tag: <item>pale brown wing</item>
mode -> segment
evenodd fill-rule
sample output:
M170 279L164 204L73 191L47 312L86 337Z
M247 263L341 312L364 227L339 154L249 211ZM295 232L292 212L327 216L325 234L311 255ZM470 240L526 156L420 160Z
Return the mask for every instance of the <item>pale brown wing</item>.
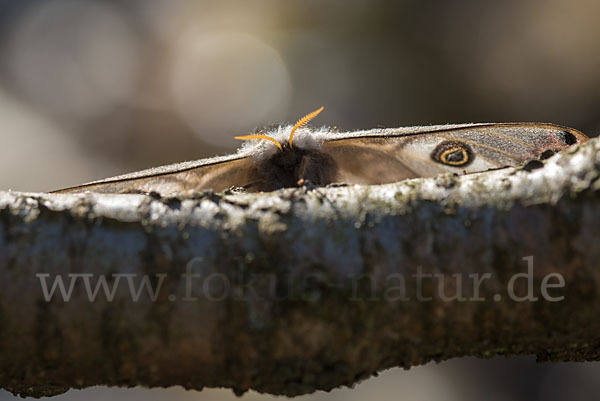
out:
M211 189L215 191L220 191L232 187L242 187L251 183L254 170L254 165L248 157L242 158L230 158L223 161L211 162L220 158L199 160L195 162L189 162L160 167L110 178L56 191L53 193L76 193L88 191L102 193L146 193L155 192L164 195L186 190L193 190Z
M502 167L523 165L530 160L540 158L546 150L557 152L577 143L582 143L588 139L584 134L571 128L549 124L527 123L505 123L503 124L476 124L451 126L415 127L412 133L410 128L376 130L351 133L340 133L323 144L322 151L332 157L337 165L338 173L337 181L355 184L378 184L394 182L409 178L434 176L443 173L474 173ZM433 157L439 147L449 143L463 144L470 152L468 164L454 166L442 163Z

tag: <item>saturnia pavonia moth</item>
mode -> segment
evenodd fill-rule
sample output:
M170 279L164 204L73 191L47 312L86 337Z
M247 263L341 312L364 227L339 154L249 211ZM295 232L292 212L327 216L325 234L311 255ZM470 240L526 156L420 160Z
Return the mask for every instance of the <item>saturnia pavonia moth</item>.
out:
M347 132L335 132L326 128L316 130L306 129L306 124L324 109L321 108L305 116L292 126L279 126L267 132L235 138L246 140L237 152L229 155L167 165L105 179L57 191L57 193L95 192L106 193L157 193L164 195L181 191L209 189L219 191L233 187L241 187L253 192L300 186L306 183L321 187L331 183L364 184L381 184L395 182L410 178L434 176L443 173L474 173L503 167L524 165L527 161L545 158L572 145L587 141L587 136L575 129L547 123L486 123L422 126Z

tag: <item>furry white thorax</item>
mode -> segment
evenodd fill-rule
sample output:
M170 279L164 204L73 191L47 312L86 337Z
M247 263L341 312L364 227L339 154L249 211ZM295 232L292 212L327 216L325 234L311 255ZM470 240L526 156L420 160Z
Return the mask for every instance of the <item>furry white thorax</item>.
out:
M293 146L301 149L314 150L319 149L322 144L325 140L329 131L326 126L316 130L312 130L308 128L300 128L295 131L293 139ZM279 150L276 144L268 140L260 139L251 139L244 142L238 150L239 154L252 157L256 161L264 160L276 154ZM287 146L290 134L293 127L291 124L286 126L279 126L270 131L263 134L273 138L279 142L283 146Z

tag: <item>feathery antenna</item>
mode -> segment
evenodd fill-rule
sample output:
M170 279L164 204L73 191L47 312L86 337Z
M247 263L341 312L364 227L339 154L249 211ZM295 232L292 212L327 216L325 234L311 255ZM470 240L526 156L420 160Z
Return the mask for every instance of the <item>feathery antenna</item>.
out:
M306 115L297 121L294 126L290 134L289 141L289 146L292 147L294 134L296 130L304 126L311 120L317 116L325 107L320 107L320 108ZM252 134L254 135L239 136L235 136L234 139L245 140L258 139L267 140L272 142L276 144L279 150L283 150L282 145L275 139L269 136L260 134Z
M307 124L307 123L318 115L324 108L325 107L320 107L319 109L312 112L303 117L295 123L295 124L290 134L289 140L289 144L291 148L292 146L294 134L297 129L302 127Z
M256 135L236 136L233 138L236 139L242 140L259 139L268 140L276 144L279 149L279 150L283 150L282 146L278 141L273 138L266 135L264 135L256 134Z

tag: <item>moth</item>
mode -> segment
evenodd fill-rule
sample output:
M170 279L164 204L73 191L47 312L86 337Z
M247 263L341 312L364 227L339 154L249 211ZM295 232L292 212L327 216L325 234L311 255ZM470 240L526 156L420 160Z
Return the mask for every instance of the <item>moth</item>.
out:
M251 192L266 191L299 186L309 183L317 187L333 183L362 184L385 184L412 178L434 176L443 173L473 173L509 166L520 166L531 160L543 159L572 145L584 142L589 138L575 129L552 124L538 123L487 123L422 126L349 132L335 132L326 128L311 130L305 126L324 109L321 107L297 121L293 126L279 126L266 132L236 137L246 142L234 154L173 164L122 175L56 191L58 193L94 192L109 193L157 193L165 195L185 190L211 190L220 191L233 187L241 187Z

